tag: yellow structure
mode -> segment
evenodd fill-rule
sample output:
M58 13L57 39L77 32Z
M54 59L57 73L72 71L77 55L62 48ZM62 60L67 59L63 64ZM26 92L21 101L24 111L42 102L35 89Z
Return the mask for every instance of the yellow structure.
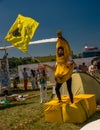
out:
M69 122L76 123L80 123L84 122L87 118L87 109L85 101L81 99L77 100L75 100L75 103L69 105L64 103L63 105L62 103L62 108L63 122Z
M65 122L80 123L84 122L84 121L96 112L96 102L95 95L89 94L80 94L82 95L78 95L74 97L74 104L70 103L70 100L68 96L62 96L62 103L59 103L57 98L49 102L44 104L44 109L45 121L48 122Z
M44 107L45 119L46 122L63 122L62 111L62 105L60 103L56 103L59 101L55 100L54 101L50 101L50 102L44 104Z
M95 114L96 108L96 99L94 95L92 94L80 94L74 97L80 99L84 99L84 100L86 104L86 107L88 111L88 114L87 112L89 118L94 112Z

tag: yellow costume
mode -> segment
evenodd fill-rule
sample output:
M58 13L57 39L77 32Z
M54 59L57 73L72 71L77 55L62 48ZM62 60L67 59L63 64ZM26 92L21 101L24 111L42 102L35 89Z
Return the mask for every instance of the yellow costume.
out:
M63 37L59 38L58 39L56 45L56 62L57 62L55 74L55 80L59 83L63 83L71 77L73 69L73 63L68 64L70 63L68 63L69 59L69 58L72 54L72 52L68 43ZM63 49L63 54L61 55L59 55L59 48Z

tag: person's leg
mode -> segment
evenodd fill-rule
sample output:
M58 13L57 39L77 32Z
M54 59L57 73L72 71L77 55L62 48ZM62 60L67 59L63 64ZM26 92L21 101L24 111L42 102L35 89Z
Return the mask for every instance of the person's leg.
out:
M43 102L46 102L47 100L47 87L45 83L43 86Z
M32 85L32 89L34 89L34 81L32 79L31 83Z
M45 84L45 91L44 89L45 93L45 98L44 99L46 103L48 101L47 92L47 84Z
M33 78L34 86L34 88L37 88L36 79L37 78Z
M28 80L26 80L28 79L24 80L24 86L25 90L27 90Z
M24 90L26 87L26 83L24 79Z
M62 84L63 83L56 83L56 87L55 90L59 101L61 101L61 99L60 88Z
M55 90L55 86L53 86L52 91L51 99L54 98L55 98L56 94Z
M43 88L40 84L40 103L43 103Z
M71 103L73 103L73 98L72 87L71 89L72 85L72 78L70 78L70 79L66 81L67 85L67 87L69 94Z

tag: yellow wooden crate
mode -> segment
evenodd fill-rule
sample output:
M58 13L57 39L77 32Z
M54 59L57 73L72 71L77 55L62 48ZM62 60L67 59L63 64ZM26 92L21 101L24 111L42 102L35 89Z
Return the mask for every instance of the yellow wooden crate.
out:
M84 99L86 103L86 106L88 110L88 117L89 117L95 113L96 111L96 98L94 94L78 94L80 95L76 95L75 98L82 99Z

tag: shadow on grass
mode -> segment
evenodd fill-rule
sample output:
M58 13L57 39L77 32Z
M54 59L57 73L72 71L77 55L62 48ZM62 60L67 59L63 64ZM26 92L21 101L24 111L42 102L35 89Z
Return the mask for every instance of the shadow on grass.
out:
M32 92L39 91L41 90L38 88L34 88L36 89L29 89L26 91L23 89L13 89L9 91L9 95L14 94L18 94L30 92L34 91ZM53 87L48 87L47 90L51 90L52 88Z
M26 103L24 102L15 102L17 103L9 104L10 103L6 104L2 104L2 106L0 106L0 110L8 109L12 107L20 106L25 105L32 104L33 102Z
M38 91L38 89L34 89L34 90L29 89L26 91L22 89L14 89L10 91L9 90L9 95L14 94L18 94L21 93L19 94L24 93L35 91Z

